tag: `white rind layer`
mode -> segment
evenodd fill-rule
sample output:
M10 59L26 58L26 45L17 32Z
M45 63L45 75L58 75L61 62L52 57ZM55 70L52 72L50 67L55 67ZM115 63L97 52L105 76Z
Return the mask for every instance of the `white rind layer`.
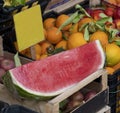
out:
M101 54L102 61L101 65L99 65L98 69L100 69L104 67L105 61L105 54L101 44L99 40L96 40L97 45L99 50Z

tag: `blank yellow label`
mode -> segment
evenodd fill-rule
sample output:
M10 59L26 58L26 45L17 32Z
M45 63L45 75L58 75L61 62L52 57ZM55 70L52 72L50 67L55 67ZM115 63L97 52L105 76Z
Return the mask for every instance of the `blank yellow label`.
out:
M29 47L30 47L35 44L43 40L44 40L44 36L43 27L42 17L40 5L36 5L36 6L30 8L23 11L19 13L15 14L13 18L14 18L14 22L16 34L16 38L18 46L18 50L21 51Z

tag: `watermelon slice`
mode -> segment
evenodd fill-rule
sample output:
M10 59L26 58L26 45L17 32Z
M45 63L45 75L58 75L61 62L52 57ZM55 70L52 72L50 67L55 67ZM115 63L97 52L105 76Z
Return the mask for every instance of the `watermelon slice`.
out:
M70 50L65 51L54 55L42 60L30 62L30 63L17 67L13 69L9 70L3 78L4 83L7 87L12 93L16 93L17 92L21 97L39 99L48 99L52 97L56 96L60 94L68 89L88 76L99 69L103 68L105 61L105 55L101 45L99 41L97 40L89 43L77 48Z

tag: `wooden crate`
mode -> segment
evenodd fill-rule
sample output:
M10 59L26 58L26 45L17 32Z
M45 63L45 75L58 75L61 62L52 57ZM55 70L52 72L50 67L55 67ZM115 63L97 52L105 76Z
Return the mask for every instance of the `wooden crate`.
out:
M36 111L40 113L59 113L59 106L60 102L61 102L69 97L73 94L86 86L91 83L98 78L100 79L100 85L101 83L100 92L101 92L107 89L107 73L104 69L100 69L102 70L99 70L92 74L87 77L71 88L67 90L67 91L52 99L48 101L39 101L23 100L23 99L21 100L17 98L13 97L14 96L10 93L8 91L4 85L0 84L0 100L6 102L11 105L14 104L22 105ZM73 112L70 113L78 113L73 111ZM84 107L84 104L83 105Z

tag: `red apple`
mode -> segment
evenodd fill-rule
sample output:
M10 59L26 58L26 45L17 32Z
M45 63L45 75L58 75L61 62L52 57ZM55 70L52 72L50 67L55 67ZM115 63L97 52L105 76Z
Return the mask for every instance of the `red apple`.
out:
M120 7L116 7L116 8L114 12L113 18L116 19L120 19Z
M104 11L104 13L108 16L114 17L113 16L114 12L114 8L110 7L106 7Z
M101 9L95 9L93 10L92 11L91 16L96 20L97 20L101 19L100 14L100 13L104 13L105 12Z
M11 69L15 67L14 61L9 59L5 59L1 61L1 67L6 70L7 70Z
M7 72L2 68L0 68L0 81L2 84L2 76Z
M88 8L85 9L90 16L92 13L92 9Z
M97 93L96 91L92 90L90 91L85 94L85 96L84 100L86 101L94 97Z
M83 101L84 97L83 94L79 91L75 93L70 97L70 100L77 101L81 101L79 102Z

